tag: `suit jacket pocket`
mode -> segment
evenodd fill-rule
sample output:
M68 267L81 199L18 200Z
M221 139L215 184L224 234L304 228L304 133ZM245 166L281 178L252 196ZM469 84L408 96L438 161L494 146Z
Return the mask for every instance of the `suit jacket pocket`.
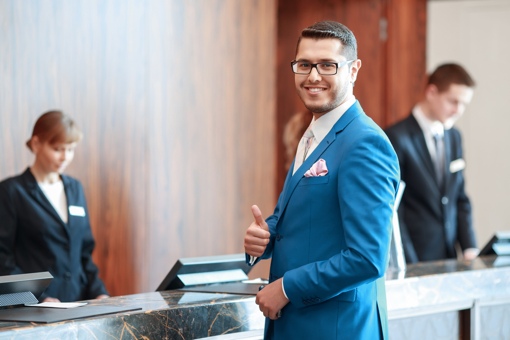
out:
M338 301L352 302L356 301L357 291L356 289L352 289L352 290L342 293L332 299Z
M314 185L325 184L329 182L329 177L327 174L326 176L308 177L303 177L300 181L298 185L298 186L307 185Z

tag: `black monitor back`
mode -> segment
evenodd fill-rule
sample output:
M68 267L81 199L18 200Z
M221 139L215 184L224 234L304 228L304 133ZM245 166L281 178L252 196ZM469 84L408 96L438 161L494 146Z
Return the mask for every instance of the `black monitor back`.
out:
M48 272L36 272L38 273L21 274L2 276L0 276L0 307L27 304L35 304L39 302L37 300L48 286L53 278L53 276Z
M500 231L496 232L486 245L482 249L479 254L479 256L497 254L495 255L501 256L510 255L510 231Z
M246 262L245 253L225 255L202 257L182 258L177 260L169 272L157 288L156 291L162 291L183 288L187 286L203 285L210 284L241 281L247 279L247 275L251 268Z

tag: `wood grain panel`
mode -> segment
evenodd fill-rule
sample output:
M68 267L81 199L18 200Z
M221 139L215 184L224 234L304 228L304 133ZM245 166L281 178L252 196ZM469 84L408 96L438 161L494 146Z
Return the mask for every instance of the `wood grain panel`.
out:
M155 136L149 145L150 167L155 169L150 178L150 224L156 226L150 236L152 245L160 245L150 249L150 262L164 264L153 268L151 282L161 280L178 256L199 256L243 252L242 239L246 228L252 220L250 206L257 202L266 216L271 213L274 206L274 134L275 76L274 72L275 8L272 1L201 1L199 7L176 7L172 1L151 7L152 31L162 31L166 22L159 17L172 14L176 22L173 30L167 30L161 40L176 42L172 44L153 39L149 40L150 79L149 88L154 97L150 104L154 117L149 128ZM171 79L163 89L154 80L160 78Z
M60 1L43 2L7 0L0 2L0 69L2 73L0 80L0 178L21 172L33 159L23 146L39 113L55 107L73 115L85 135L68 173L82 180L88 200L91 221L97 244L94 258L111 293L117 295L153 290L178 257L226 254L242 251L242 236L251 219L250 205L258 202L267 215L274 206L275 161L274 144L275 79L274 70L276 8L273 1L166 1L162 0Z
M386 127L407 116L416 102L420 99L424 87L426 70L426 44L427 0L393 0L389 2L387 11L388 25L387 63L386 67L387 73L386 89L387 107L385 116L381 123Z
M40 113L53 108L61 109L73 116L84 133L84 139L68 172L82 181L88 200L90 218L97 243L94 258L101 269L101 275L112 295L135 291L141 288L134 278L139 274L144 275L143 267L135 262L145 247L144 232L136 226L144 225L146 212L143 205L145 194L143 179L147 176L143 166L145 132L143 115L145 90L144 85L144 36L143 7L139 1L75 2L55 1L53 7L41 2L13 2L9 2L15 17L9 18L9 29L15 42L7 55L11 55L15 61L8 69L13 72L12 83L2 83L13 88L14 96L1 104L16 105L7 117L21 116L29 117L27 126L31 126ZM22 141L30 135L25 132L16 150L22 147ZM17 105L13 101L16 97L19 101Z

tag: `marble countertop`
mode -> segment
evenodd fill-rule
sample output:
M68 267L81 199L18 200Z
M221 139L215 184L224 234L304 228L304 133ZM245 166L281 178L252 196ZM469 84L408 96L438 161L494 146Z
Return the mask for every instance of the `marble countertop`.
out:
M510 257L487 256L470 262L451 260L418 263L408 266L406 272L388 272L386 284L389 320L391 319L472 308L475 303L490 303L494 301L510 301Z
M190 339L263 329L265 320L254 301L254 296L216 293L204 293L175 290L162 292L153 292L114 297L103 300L90 300L89 306L113 306L139 308L139 310L44 324L24 322L0 322L0 338L21 339L48 338L96 338L121 339L125 338L178 339ZM476 303L510 302L510 257L501 257L490 256L466 262L452 260L420 263L408 266L405 272L388 272L386 284L389 320L446 311L469 309Z
M198 338L263 328L264 320L254 302L254 297L228 294L187 292L176 290L173 291L154 292L114 297L102 300L90 300L88 305L103 305L142 308L139 310L52 323L4 322L0 321L0 338L21 339L49 338L70 339L94 338L123 339L123 334L135 339L149 338L154 339L187 339Z

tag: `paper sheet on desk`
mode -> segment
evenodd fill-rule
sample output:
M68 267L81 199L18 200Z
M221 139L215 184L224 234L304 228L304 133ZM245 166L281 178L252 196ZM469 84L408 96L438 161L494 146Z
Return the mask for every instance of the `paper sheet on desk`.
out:
M267 279L260 278L256 278L251 280L246 280L242 281L242 283L255 284L267 284L269 283Z
M87 304L87 302L44 302L42 303L29 305L25 305L25 306L30 307L36 307L55 308L65 309L79 307L83 306Z

